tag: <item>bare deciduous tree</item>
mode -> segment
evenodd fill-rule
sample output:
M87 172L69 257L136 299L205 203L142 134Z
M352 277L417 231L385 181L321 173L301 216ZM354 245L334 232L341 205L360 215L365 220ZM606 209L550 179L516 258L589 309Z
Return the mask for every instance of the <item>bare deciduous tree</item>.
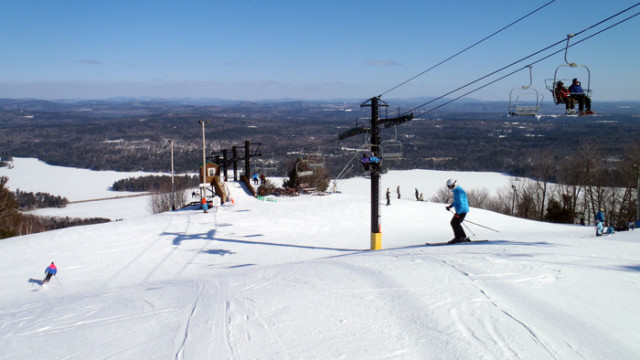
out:
M533 168L538 181L535 182L538 188L535 196L539 199L538 204L538 219L543 219L544 217L545 208L547 193L547 189L549 182L555 173L556 171L555 163L553 155L549 151L545 150L537 154L533 159Z
M183 208L186 204L186 192L182 190L177 191L172 195L171 191L158 192L154 193L151 197L150 201L150 205L152 213L156 214L172 210L172 200L173 198L175 209Z

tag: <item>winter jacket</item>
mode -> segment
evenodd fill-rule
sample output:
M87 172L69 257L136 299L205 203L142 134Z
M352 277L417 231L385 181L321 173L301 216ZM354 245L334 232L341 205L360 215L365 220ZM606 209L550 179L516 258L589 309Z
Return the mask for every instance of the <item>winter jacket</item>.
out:
M457 214L468 213L469 211L468 199L466 193L460 186L457 186L452 190L453 194L453 203L450 205L455 208Z
M596 215L596 221L599 222L604 222L605 220L604 213L602 211L598 211L598 213Z
M584 94L584 91L581 86L579 82L578 84L572 84L569 88L569 92L573 95Z
M56 264L51 264L50 266L46 268L45 273L46 274L50 274L55 275L57 273L57 269L55 265Z
M569 97L570 93L567 89L561 86L557 86L555 90L556 99L559 101L564 101L564 99Z

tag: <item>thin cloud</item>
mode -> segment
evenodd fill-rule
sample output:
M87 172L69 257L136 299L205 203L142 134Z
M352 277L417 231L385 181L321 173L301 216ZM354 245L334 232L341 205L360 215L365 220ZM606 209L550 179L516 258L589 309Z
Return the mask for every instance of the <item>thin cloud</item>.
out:
M373 61L370 61L365 63L366 65L371 66L398 66L402 65L401 63L394 61L390 61L377 60Z

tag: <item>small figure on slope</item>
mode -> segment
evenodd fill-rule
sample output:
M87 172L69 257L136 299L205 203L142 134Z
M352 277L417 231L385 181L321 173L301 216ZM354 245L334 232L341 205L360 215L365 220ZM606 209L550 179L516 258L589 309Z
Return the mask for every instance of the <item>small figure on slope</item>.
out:
M457 185L457 181L453 179L449 179L446 184L449 189L453 191L453 202L445 208L448 212L453 206L456 212L453 217L450 223L454 233L454 239L448 242L451 244L470 241L461 225L466 215L469 211L468 199L465 191L461 187Z
M600 208L598 212L596 214L596 220L595 218L596 226L596 236L602 236L603 234L605 220L604 213L604 209Z
M54 263L55 262L51 262L51 264L45 269L45 273L46 277L45 278L42 282L43 285L49 282L52 276L55 276L57 272L57 268Z
M204 213L208 213L208 202L206 198L206 197L203 196L201 200L201 205Z
M613 226L608 226L605 222L604 210L605 209L601 208L600 209L596 215L596 236L601 236L605 234L614 234L615 230Z

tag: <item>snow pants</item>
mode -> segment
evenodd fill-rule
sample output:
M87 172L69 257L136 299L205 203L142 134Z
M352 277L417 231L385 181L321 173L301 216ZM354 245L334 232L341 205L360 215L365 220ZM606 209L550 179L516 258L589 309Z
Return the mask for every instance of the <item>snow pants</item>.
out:
M45 278L42 282L42 284L48 283L53 274L51 273L47 273Z
M602 222L598 221L596 225L596 236L602 236L603 234L604 229L603 224Z
M466 213L463 213L459 214L455 214L452 219L450 223L452 227L454 234L454 239L464 239L467 237L461 224L462 224L463 221L466 215Z

